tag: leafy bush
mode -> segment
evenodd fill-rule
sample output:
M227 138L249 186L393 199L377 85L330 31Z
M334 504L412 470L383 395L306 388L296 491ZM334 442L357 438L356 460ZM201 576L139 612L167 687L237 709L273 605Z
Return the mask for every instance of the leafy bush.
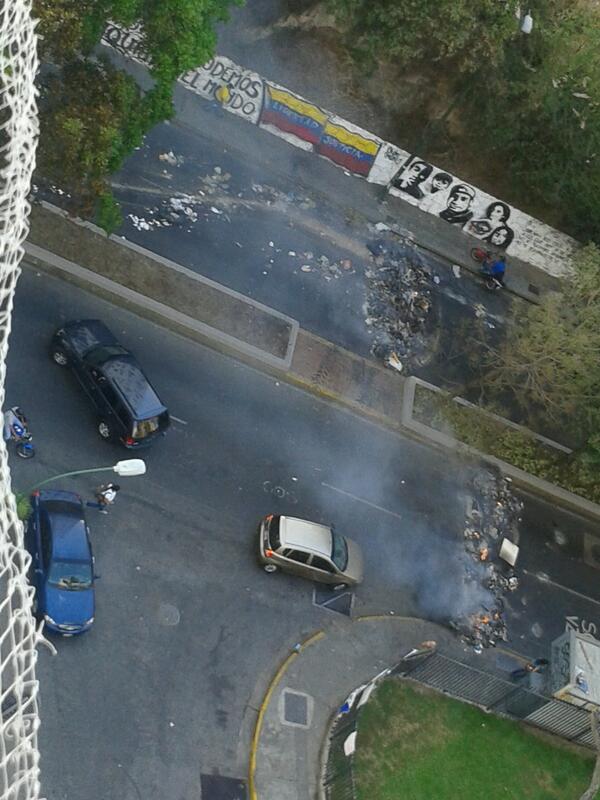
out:
M502 58L502 48L505 41L515 36L518 30L512 6L495 0L478 0L475 10L472 0L437 0L434 4L407 0L328 0L328 4L345 30L355 52L364 64L381 60L393 60L408 65L415 62L453 61L460 72L471 72L485 63L489 68Z
M103 193L98 199L98 204L96 216L97 224L109 235L119 228L123 224L123 219L119 205L111 193Z
M600 485L597 478L597 465L590 465L584 457L570 455L554 449L532 436L506 425L477 409L464 406L446 394L435 392L417 384L413 412L416 420L448 435L484 454L493 456L530 474L566 489L593 502L600 502Z
M115 201L109 201L108 177L141 142L143 136L153 125L172 116L172 86L179 75L208 61L214 54L216 39L214 24L226 20L228 6L241 0L77 0L34 0L33 10L39 24L42 57L61 68L45 81L41 107L41 134L38 164L43 177L65 185L77 198L76 211L91 215L97 203L100 217L109 228L117 224ZM133 79L104 60L91 59L91 53L99 42L109 20L125 26L141 23L143 46L150 58L154 87L144 95Z
M96 198L107 192L107 176L120 166L123 160L133 148L141 144L148 114L147 102L133 79L107 62L75 61L66 66L60 75L51 75L44 84L40 109L41 136L38 151L38 165L45 178L60 183L79 196L83 211L91 212Z

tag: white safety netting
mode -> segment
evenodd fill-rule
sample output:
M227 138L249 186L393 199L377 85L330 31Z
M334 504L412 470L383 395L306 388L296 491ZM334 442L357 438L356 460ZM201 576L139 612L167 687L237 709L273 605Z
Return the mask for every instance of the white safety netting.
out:
M35 675L36 646L40 638L32 612L33 591L27 583L27 571L30 560L23 547L23 528L17 517L5 445L0 436L0 800L33 800L40 796L37 732L39 721L37 703L38 686ZM36 42L30 0L0 0L0 384L0 406L4 407L6 364L14 292L23 251L23 243L28 231L29 204L27 199L34 165L38 129L34 82L37 67Z

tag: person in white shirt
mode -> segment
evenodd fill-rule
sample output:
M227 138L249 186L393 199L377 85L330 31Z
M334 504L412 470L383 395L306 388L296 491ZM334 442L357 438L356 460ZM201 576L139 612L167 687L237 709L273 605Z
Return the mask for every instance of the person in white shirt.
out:
M96 502L88 502L87 506L98 508L99 512L107 515L109 506L113 504L120 487L118 484L108 483L98 487L95 492Z

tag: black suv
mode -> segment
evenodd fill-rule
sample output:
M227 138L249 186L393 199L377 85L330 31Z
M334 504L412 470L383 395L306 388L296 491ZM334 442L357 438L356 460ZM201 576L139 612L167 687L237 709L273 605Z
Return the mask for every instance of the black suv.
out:
M61 366L70 366L98 412L98 432L104 440L119 440L126 448L137 448L148 445L169 426L169 416L167 408L163 405L133 355L119 344L107 327L100 320L80 320L69 322L55 332L52 341L51 356L55 363Z

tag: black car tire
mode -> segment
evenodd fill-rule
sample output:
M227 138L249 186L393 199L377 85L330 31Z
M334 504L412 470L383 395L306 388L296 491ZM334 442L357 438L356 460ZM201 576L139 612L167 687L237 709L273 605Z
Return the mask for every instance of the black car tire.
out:
M114 437L113 429L109 423L105 419L100 419L97 426L98 433L103 440L107 441L111 441Z
M263 567L264 571L270 574L274 573L278 570L278 566L274 564L270 563L263 565Z
M57 347L53 347L51 351L51 357L55 364L62 367L66 367L68 364L68 358L67 354L63 348Z

